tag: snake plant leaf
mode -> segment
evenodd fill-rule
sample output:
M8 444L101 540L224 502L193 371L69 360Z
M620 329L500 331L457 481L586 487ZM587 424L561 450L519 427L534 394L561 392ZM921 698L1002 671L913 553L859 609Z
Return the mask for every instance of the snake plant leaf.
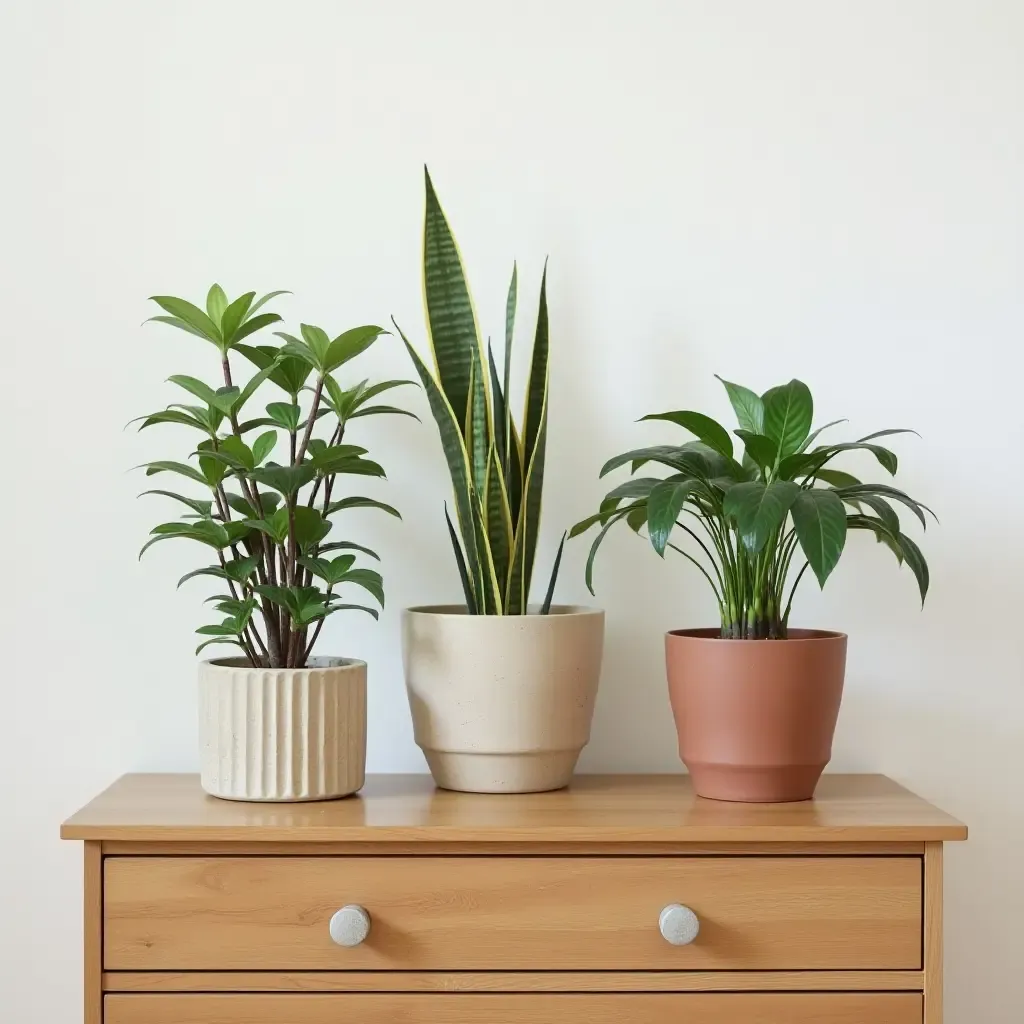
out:
M433 186L429 173L425 167L426 202L425 207L423 259L424 293L431 346L436 363L440 387L450 405L461 416L468 407L470 388L470 376L474 352L479 358L480 344L475 315L458 247Z
M561 563L565 544L567 537L567 533L563 532L556 554L553 564L545 597L540 609L540 614L545 615L550 614L554 592Z
M507 392L499 378L491 344L488 342L487 350L491 397L492 397L492 435L502 473L506 480L508 475L508 455L507 434L509 413L506 401Z
M445 517L453 550L456 560L463 589L468 612L476 615L479 611L473 585L468 573L466 562L459 539L448 512L447 504L445 504Z
M514 528L511 520L507 494L496 443L492 443L489 454L484 492L484 506L487 537L494 564L498 593L506 594L513 543Z
M790 508L800 545L814 573L822 587L837 563L844 547L847 529L846 513L841 500L833 490L801 489Z
M779 445L779 459L796 453L810 432L813 418L813 401L810 390L803 382L793 379L789 383L771 389L762 396L764 411L764 426L763 433Z
M249 292L242 295L227 305L218 321L226 348L230 349L233 345L238 330L241 326L255 296L255 292Z
M220 348L224 347L219 328L211 319L208 314L192 303L174 296L158 296L149 297L173 317L186 323L193 331Z
M646 520L650 542L655 551L663 557L672 531L684 503L698 485L697 481L693 479L659 482L649 493L646 500L647 511Z
M723 513L735 520L738 533L745 547L753 553L759 552L785 520L793 503L802 490L795 482L778 480L766 485L760 482L738 483L727 491L723 501Z
M524 482L521 514L515 532L512 556L505 602L508 614L527 614L528 604L541 515L541 505L546 453L547 413L547 392L545 388L539 425L533 448L533 453Z
M526 467L531 467L541 431L541 427L546 414L549 377L548 372L549 340L548 312L546 296L546 281L547 267L545 263L541 284L535 337L527 386L523 423L523 460Z
M470 377L469 404L467 409L464 435L471 465L471 477L474 489L479 496L485 493L488 453L491 446L487 400L486 380L478 351L473 349Z
M681 410L643 416L640 421L665 421L672 422L686 429L710 448L731 460L733 456L733 444L726 429L713 419L698 412Z
M764 408L762 400L756 393L745 387L725 380L721 376L715 376L724 386L741 428L752 433L759 434L764 432Z
M512 436L511 409L509 400L511 372L511 358L517 303L517 265L514 261L512 274L506 300L504 361L501 393L504 397L505 411L503 434L505 441L505 448L501 451L504 476L506 480L510 479L511 440Z
M485 517L479 494L474 490L471 495L474 537L480 558L477 574L477 593L483 597L483 614L503 614L504 596L498 587L497 576L492 553L488 544Z
M402 331L395 322L396 328L411 358L426 393L431 410L438 428L452 483L457 517L463 541L466 547L465 557L469 579L475 582L479 575L481 556L478 550L473 524L470 466L458 420L446 395L434 380L428 369ZM468 399L468 378L465 395ZM482 598L477 607L482 606Z

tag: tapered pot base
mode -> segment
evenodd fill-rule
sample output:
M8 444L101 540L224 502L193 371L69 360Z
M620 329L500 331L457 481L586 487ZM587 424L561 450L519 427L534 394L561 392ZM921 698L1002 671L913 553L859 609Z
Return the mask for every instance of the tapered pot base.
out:
M758 803L776 803L806 801L813 798L814 791L826 765L786 766L764 765L738 766L715 764L701 764L690 761L687 765L695 793L701 797L720 801Z
M443 789L472 793L532 793L556 790L568 786L580 754L580 750L510 754L483 754L439 751L424 749L424 754L436 784Z

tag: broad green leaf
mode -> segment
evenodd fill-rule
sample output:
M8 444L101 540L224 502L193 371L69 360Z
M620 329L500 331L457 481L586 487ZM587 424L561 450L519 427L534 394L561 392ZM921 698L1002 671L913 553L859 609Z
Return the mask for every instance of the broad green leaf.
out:
M892 428L890 429L885 429L874 432L858 439L859 442L866 442L881 437L907 433L911 433L919 437L921 436L917 431L909 428Z
M921 600L923 606L929 588L930 576L928 565L918 545L904 533L900 533L898 538L906 564L910 567L918 583Z
M733 459L733 445L728 433L721 425L711 418L697 412L681 410L643 416L640 421L666 421L674 423L689 431L710 448L727 458Z
M205 518L209 518L211 514L213 502L209 500L196 499L165 490L155 489L142 492L139 497L146 495L159 495L171 498L184 504L199 515Z
M326 372L326 365L327 353L331 343L328 335L322 328L312 325L300 324L300 330L303 340L315 359L315 364L322 372Z
M277 435L275 431L268 431L258 436L252 447L252 453L255 465L262 464L276 445Z
M727 381L716 375L725 388L735 413L741 429L756 434L764 433L764 410L762 399L755 393L746 387Z
M338 602L339 603L332 603L329 608L329 612L352 610L364 612L372 616L375 620L379 619L379 613L377 609L359 604Z
M205 486L210 486L206 477L194 467L179 462L163 460L143 464L137 468L145 468L147 477L163 472L171 472L188 478Z
M333 527L330 521L325 519L318 510L299 504L293 511L295 540L301 552L306 552L320 543ZM288 510L284 507L275 514L275 518L283 510L286 514Z
M363 352L381 335L387 333L383 328L372 325L366 325L345 331L330 342L325 354L323 369L326 374L331 372Z
M282 354L279 349L272 346L257 346L235 345L234 348L260 369L268 371L271 382L294 397L301 391L312 369L310 365L304 360Z
M165 323L185 332L193 335L207 341L214 341L207 335L193 327L185 321L177 317L157 315L147 319L146 323L155 321Z
M661 482L651 490L647 500L647 514L646 519L650 541L656 552L663 557L670 536L683 505L698 484L692 479L677 481L667 481Z
M239 438L233 435L220 439L219 446L219 451L234 460L235 464L248 471L254 470L256 463L253 451Z
M368 592L383 606L385 602L385 598L382 579L380 574L374 570L357 568L348 570L338 581L338 586L350 583L361 587Z
M413 412L395 406L380 404L381 405L366 406L358 409L350 415L350 419L358 418L373 415L401 415L410 417L419 421L419 417Z
M619 455L607 461L600 471L601 478L620 466L631 463L634 471L647 462L655 462L666 466L686 475L704 478L712 475L712 467L704 455L682 446L652 446L647 448L637 449Z
M608 492L602 502L602 506L612 503L616 504L624 498L647 498L654 487L664 482L661 478L646 477L648 478L631 478Z
M207 296L206 303L207 314L213 323L220 327L223 314L228 304L228 300L224 291L219 284L214 283L210 288Z
M151 296L150 299L156 303L173 317L183 321L205 338L220 347L223 345L219 329L206 313L193 304L183 299L172 296Z
M856 477L844 471L821 468L814 474L818 479L837 488L842 488L861 485L861 481Z
M635 512L642 512L646 521L646 501L632 505L623 507L611 513L593 542L588 555L585 571L585 582L588 590L592 595L596 594L593 587L593 567L596 555L599 548L611 527L620 520ZM573 528L574 532L582 523Z
M229 304L224 310L220 323L222 336L226 347L231 348L235 339L236 333L243 322L255 296L255 292L249 292L240 296Z
M738 483L727 491L723 501L723 513L735 520L737 531L745 547L753 553L759 552L784 522L794 501L800 492L799 485L790 481L775 481L768 485L758 482Z
M266 411L270 419L284 430L291 432L297 432L301 413L299 406L293 403L273 402L266 405Z
M255 557L247 557L227 561L224 566L224 570L228 578L237 583L241 584L248 580L256 570L260 561Z
M803 382L795 379L788 383L771 389L762 396L764 411L764 434L779 444L779 459L797 453L811 430L813 414L813 401L810 391Z
M808 450L811 445L823 431L841 423L847 422L847 419L839 419L830 422L818 428L811 432L798 449L798 453L802 453Z
M251 319L257 312L261 308L269 301L278 296L283 295L289 295L294 293L287 290L277 290L266 294L252 304L247 313L245 319Z
M808 454L818 456L818 465L823 466L836 455L842 452L853 450L866 450L872 453L876 459L891 475L895 476L898 468L898 458L892 451L880 446L859 442L849 442L827 446L821 446Z
M425 168L425 205L423 267L424 294L431 347L437 368L439 385L447 402L455 412L461 435L463 415L468 406L470 375L474 351L479 357L480 343L473 306L458 248L433 186L429 173ZM459 520L464 539L468 522L459 510ZM476 559L469 554L470 568Z
M134 419L127 425L141 421L140 431L153 425L166 424L186 425L206 433L211 433L210 427L204 421L192 414L179 409L170 408Z
M937 517L931 508L916 500L897 488L884 484L863 484L856 480L855 484L844 485L839 493L841 497L846 498L858 499L863 494L879 495L903 504L911 510L926 529L927 523L924 512L928 512L938 522Z
M191 376L175 374L169 377L168 381L177 385L195 396L209 406L217 407L217 394L216 390L203 382Z
M226 415L230 415L238 401L240 393L240 389L234 386L229 387L222 387L217 389L211 402L214 407Z
M251 474L251 478L286 496L290 496L296 493L299 489L312 481L316 475L316 469L307 463L297 466L281 466L271 463L266 466L255 469Z
M318 549L321 554L336 550L353 550L361 552L379 561L381 560L379 554L372 549L354 542L346 541L340 541L322 545Z
M801 489L791 508L793 518L799 543L814 573L822 587L837 563L844 547L847 529L846 514L842 502L834 490Z
M409 385L414 387L416 382L410 380L400 379L382 381L374 384L361 387L358 395L354 404L354 408L357 409L372 398L386 391L394 388Z
M218 566L210 566L191 571L180 578L177 584L179 588L182 584L190 579L201 576L209 576L224 579L230 578L225 570Z
M775 464L778 454L778 442L763 434L753 433L744 429L738 429L733 432L743 440L746 453L757 466L763 470L771 469Z
M151 537L139 552L139 559L153 544L170 539L190 539L220 550L229 545L229 538L226 530L221 525L208 520L201 520L193 522L176 522L160 524L151 531Z
M215 443L212 439L200 443L197 449L198 459L201 472L207 483L212 488L216 488L226 476L229 467L226 463L216 457Z
M330 503L326 510L326 515L331 515L338 511L354 508L372 508L382 510L395 517L401 519L401 513L394 507L378 500L361 496L350 496Z
M901 526L898 514L884 498L871 494L862 494L856 498L846 499L859 505L865 505L873 510L889 532L895 536L899 535Z
M238 329L235 333L232 347L237 347L238 342L269 325L275 323L280 322L282 318L278 314L268 313L252 317L246 320Z
M205 641L197 646L194 653L196 655L209 646L218 644L236 646L241 648L244 646L236 639L225 637L216 637Z

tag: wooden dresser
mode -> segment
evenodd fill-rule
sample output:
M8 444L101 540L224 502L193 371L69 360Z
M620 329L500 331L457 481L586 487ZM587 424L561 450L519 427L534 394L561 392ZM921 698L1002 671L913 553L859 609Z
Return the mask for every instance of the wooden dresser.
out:
M695 799L685 776L582 776L562 792L516 796L471 795L437 791L427 776L376 776L357 797L323 804L225 803L203 795L195 775L128 775L64 824L62 838L85 841L85 1024L736 1024L940 1024L942 1013L942 842L967 838L964 826L883 776L825 775L813 802L783 805L739 805Z

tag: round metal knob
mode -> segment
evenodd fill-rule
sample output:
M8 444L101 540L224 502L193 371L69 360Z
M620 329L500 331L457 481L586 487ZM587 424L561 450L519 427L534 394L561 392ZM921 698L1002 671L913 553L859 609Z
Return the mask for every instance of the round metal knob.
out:
M366 940L370 932L371 926L371 919L369 913L361 906L353 904L344 906L333 915L329 924L330 937L334 943L344 947L352 947L357 946Z
M659 919L659 929L664 939L671 944L679 946L692 943L698 936L700 925L697 915L689 908L680 904L670 904L662 910Z

